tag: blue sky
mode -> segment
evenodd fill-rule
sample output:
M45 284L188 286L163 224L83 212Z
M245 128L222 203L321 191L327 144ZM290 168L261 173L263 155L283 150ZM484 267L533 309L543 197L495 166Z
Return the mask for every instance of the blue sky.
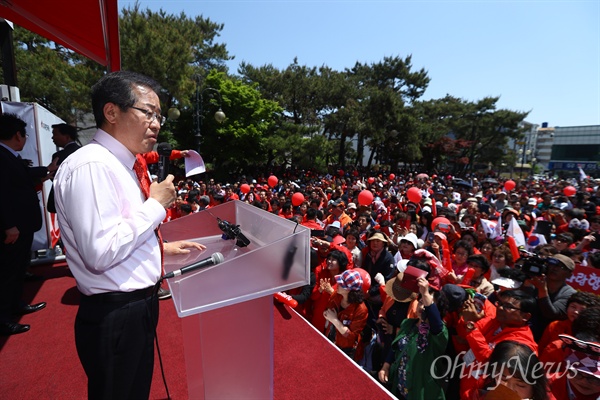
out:
M234 74L241 60L256 66L270 64L283 70L297 57L300 64L311 67L326 65L340 71L351 67L358 61L364 63L378 62L386 56L412 56L413 69L426 69L431 81L423 99L441 98L448 94L473 102L487 96L500 96L498 107L518 111L531 111L526 120L537 125L547 121L550 126L600 125L600 0L588 1L397 1L284 1L219 0L207 1L139 0L141 8L176 14L183 12L189 17L201 15L225 26L218 41L226 44L229 53L236 58L227 65ZM135 2L119 0L120 9Z

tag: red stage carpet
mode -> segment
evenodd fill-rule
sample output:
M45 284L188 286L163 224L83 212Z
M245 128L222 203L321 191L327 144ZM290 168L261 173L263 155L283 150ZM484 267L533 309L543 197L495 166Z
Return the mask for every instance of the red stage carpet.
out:
M23 334L0 338L0 399L18 400L23 399L85 399L87 395L85 374L79 363L73 339L73 325L79 297L74 281L64 263L53 266L37 266L32 268L33 273L47 277L46 281L26 283L26 298L31 304L45 300L48 304L45 310L22 317L20 323L31 324L31 330ZM352 363L300 317L286 307L278 305L274 308L274 398L283 400L306 399L386 399L390 396L370 377ZM163 360L165 374L171 399L188 399L181 325L171 300L160 302L161 308L158 329L159 344ZM159 363L157 357L150 399L166 399L167 395L163 384Z

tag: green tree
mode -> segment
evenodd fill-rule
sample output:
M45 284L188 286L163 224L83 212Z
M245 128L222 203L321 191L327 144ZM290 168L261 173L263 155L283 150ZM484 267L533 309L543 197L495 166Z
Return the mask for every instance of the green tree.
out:
M489 97L473 102L448 95L444 98L415 103L415 112L422 124L421 152L426 155L423 161L428 170L453 166L455 173L466 174L473 170L474 162L500 164L505 156L505 149L509 138L518 138L522 136L522 130L520 125L528 113L502 109L498 110L496 104L499 97Z
M164 89L161 95L163 114L172 107L189 111L195 99L196 80L201 76L205 76L213 69L226 72L225 62L233 58L229 55L225 44L215 42L224 26L199 16L190 19L183 12L178 15L168 14L162 9L155 13L149 9L141 10L138 1L132 7L123 8L120 20L120 36L122 60L122 69L136 71L152 77L158 81ZM161 131L162 140L166 140L179 149L185 142L190 131L178 130L183 125L170 121Z
M20 27L15 25L14 37L15 45L15 60L17 68L17 78L22 102L37 102L70 124L83 120L83 115L91 111L90 92L90 87L102 74L102 67L98 64L65 48Z
M283 110L276 102L264 99L255 87L245 84L237 78L227 77L225 73L212 70L198 89L201 94L202 105L200 150L204 160L215 176L223 178L234 176L253 169L265 168L269 160L268 153L276 150L270 146L278 140L276 133L276 126ZM194 132L193 115L196 111L192 106L184 110L184 114L177 123L184 132ZM196 137L188 133L179 138L185 148L197 149ZM221 106L227 117L221 125L212 117L219 107L219 97L216 93L218 91L222 100Z

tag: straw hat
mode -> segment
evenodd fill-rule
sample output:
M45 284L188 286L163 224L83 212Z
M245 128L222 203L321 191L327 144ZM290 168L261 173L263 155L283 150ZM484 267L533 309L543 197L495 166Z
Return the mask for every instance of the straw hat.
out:
M400 302L409 302L417 298L417 293L414 293L409 290L402 287L401 284L404 275L401 271L396 277L387 281L385 287L385 291L388 296L392 297L395 301Z

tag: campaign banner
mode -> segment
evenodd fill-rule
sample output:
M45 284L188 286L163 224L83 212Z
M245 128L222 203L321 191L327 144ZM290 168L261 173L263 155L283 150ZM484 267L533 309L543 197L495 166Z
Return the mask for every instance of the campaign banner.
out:
M566 281L568 284L577 290L579 290L592 293L597 294L600 287L600 269L584 266L580 266L578 265L573 272L572 276Z

